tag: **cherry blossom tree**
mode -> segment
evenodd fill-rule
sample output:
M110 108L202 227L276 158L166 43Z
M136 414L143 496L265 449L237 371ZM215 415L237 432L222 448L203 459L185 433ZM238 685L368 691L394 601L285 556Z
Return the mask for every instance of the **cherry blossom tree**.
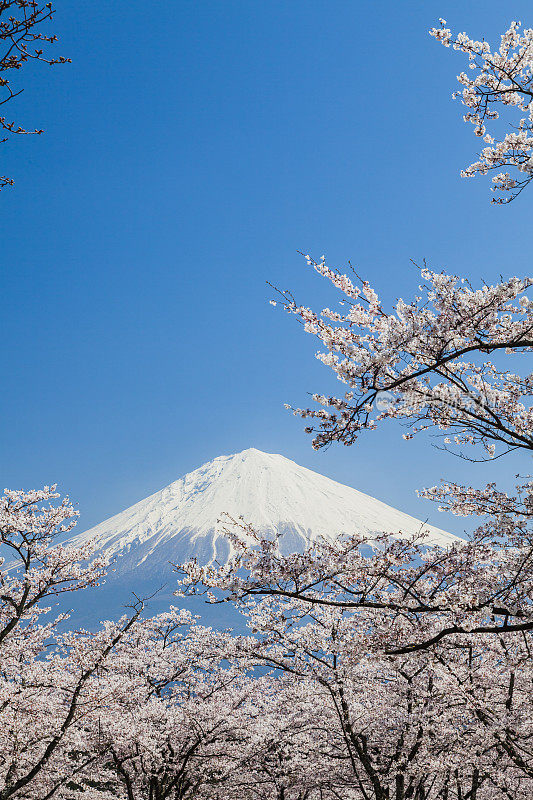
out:
M60 595L97 585L105 574L106 563L102 558L94 559L88 563L93 551L92 544L80 547L54 542L58 538L65 540L76 525L78 514L67 496L54 504L60 496L55 486L27 492L7 490L0 500L0 551L2 555L0 581L2 594L0 598L0 645L17 630L28 628L44 611L43 604L52 601Z
M69 760L68 753L75 745L82 719L97 701L93 688L95 674L121 639L137 619L142 608L142 603L119 623L106 625L96 634L62 632L67 616L50 616L50 605L60 595L98 584L105 573L105 562L101 559L90 560L92 546L76 547L54 542L55 537L65 538L75 526L77 513L67 497L60 500L54 487L32 491L7 491L0 501L0 544L3 557L0 572L0 798L23 797L42 798L51 796L76 767Z
M151 619L138 619L116 645L92 681L99 703L86 716L76 746L78 760L70 778L56 791L56 798L87 798L87 791L100 800L123 796L131 800L187 800L191 798L277 798L281 800L310 800L321 774L316 745L310 735L317 733L316 713L309 694L292 680L252 674L252 655L256 640L251 637L236 637L201 626L185 610L172 609Z
M257 640L250 655L258 661L297 679L308 694L307 712L315 721L303 729L303 747L313 754L312 764L323 765L320 789L326 796L381 800L481 798L527 798L532 791L529 724L524 724L524 709L532 690L529 675L521 669L526 649L489 637L492 647L486 648L486 640L446 637L429 647L413 648L402 654L383 650L394 624L410 639L414 625L399 612L373 601L369 593L346 590L353 576L341 562L349 557L362 559L360 541L333 563L332 552L326 542L313 553L280 556L275 543L261 539L255 552L243 537L242 555L234 569L200 571L192 565L183 568L191 580L224 590L243 611ZM378 563L367 556L367 588L376 582L393 553L391 549ZM396 570L401 563L400 550L396 548ZM517 692L512 711L509 693ZM407 576L400 570L397 584ZM329 576L323 574L328 562Z
M115 791L131 800L184 800L201 797L210 789L224 784L235 767L241 763L252 684L244 671L230 662L240 643L228 633L219 633L194 623L188 612L173 608L168 612L147 620L139 620L115 648L100 676L100 694L108 698L96 725L93 718L92 739L86 745L88 752L99 751L99 785L118 787ZM91 770L79 784L85 790L91 780Z
M500 192L499 196L493 198L494 203L507 203L516 198L533 179L533 28L521 29L520 23L512 22L509 28L501 35L499 48L494 48L484 39L476 41L463 32L455 35L446 26L446 20L440 19L440 27L431 29L430 35L447 47L452 47L468 56L470 73L462 72L457 76L462 89L454 93L454 97L459 97L467 110L463 118L474 126L475 136L482 138L486 146L482 149L478 160L466 167L460 174L464 177L473 177L477 174L485 175L493 171L498 171L492 179L494 192ZM501 113L508 117L510 130L505 130L499 122Z
M240 763L223 786L224 800L316 800L333 797L332 793L339 783L339 751L333 749L332 738L331 714L324 713L324 707L318 704L313 684L289 671L274 676L253 677L251 700L247 709L246 726L247 736L242 748L244 752ZM254 638L252 652L253 657L256 643Z
M30 798L40 800L55 796L72 798L70 783L77 773L96 761L97 754L85 748L84 729L91 715L95 715L106 705L97 677L114 648L133 626L141 611L139 606L131 616L114 623L105 624L97 633L79 632L58 633L53 631L53 625L41 627L30 643L20 632L13 637L11 649L2 652L3 666L1 688L2 704L0 712L0 798Z
M28 61L38 61L49 65L64 64L71 60L64 57L49 57L44 50L51 44L57 41L57 36L48 31L48 24L52 19L55 12L52 2L38 2L38 0L0 0L0 107L15 99L24 90L14 86L5 74L10 70L20 71ZM28 130L12 121L5 116L0 115L0 128L7 138L12 135L42 134L42 129ZM0 190L8 185L13 185L13 179L0 175Z
M528 636L501 636L477 637L461 648L453 647L447 641L444 649L436 651L433 655L436 670L446 686L446 698L450 708L460 710L455 727L470 739L469 747L464 748L463 763L478 757L487 765L492 762L488 778L489 784L507 797L522 797L531 793L533 776L533 759L531 719L528 711L532 695L532 662ZM470 720L466 727L465 720Z

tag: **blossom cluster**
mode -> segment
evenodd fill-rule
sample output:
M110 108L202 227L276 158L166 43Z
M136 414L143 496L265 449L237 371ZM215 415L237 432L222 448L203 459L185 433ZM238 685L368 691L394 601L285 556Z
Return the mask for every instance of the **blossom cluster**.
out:
M319 313L297 303L290 293L281 293L285 310L301 319L305 331L318 339L322 348L316 355L348 389L342 396L334 396L316 393L312 397L321 408L293 409L294 413L317 421L313 444L316 449L335 441L350 445L365 430L374 430L384 419L396 419L411 426L406 438L431 428L444 438L444 444L461 449L465 445L480 444L489 458L497 449L532 448L533 412L530 402L533 374L520 375L500 368L486 357L492 354L529 354L533 347L533 302L528 294L533 279L515 277L492 286L485 285L476 289L457 276L435 272L424 266L420 271L419 295L409 302L399 299L391 310L387 310L370 284L362 279L355 288L350 278L327 266L324 257L317 262L307 255L307 263L341 290L341 312L326 308Z
M493 191L501 194L492 200L497 203L510 202L533 180L533 29L521 29L519 23L513 22L501 37L500 46L494 50L486 40L476 41L463 32L454 36L444 20L440 20L440 27L432 28L429 34L446 47L450 47L467 55L470 73L462 72L456 77L463 88L452 96L459 97L467 110L463 118L474 126L474 134L482 139L487 146L482 149L477 160L460 172L463 177L472 177L477 174L486 175L490 171L497 171L493 178ZM494 127L502 111L510 113L513 130L505 133Z

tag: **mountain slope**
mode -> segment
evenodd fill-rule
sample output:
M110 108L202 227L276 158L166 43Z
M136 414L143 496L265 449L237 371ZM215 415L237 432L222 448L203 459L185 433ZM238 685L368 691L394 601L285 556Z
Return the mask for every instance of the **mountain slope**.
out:
M422 529L427 530L433 542L445 545L455 540L455 536L428 525L369 496L298 465L281 455L267 454L255 449L249 449L235 455L218 457L154 494L75 538L76 543L94 539L100 552L116 560L117 577L131 573L154 576L169 574L169 562L180 563L195 557L203 564L216 559L222 562L229 556L229 544L216 521L224 511L235 517L242 516L263 532L279 531L282 535L282 548L287 551L301 550L306 544L319 536L332 540L343 534L385 532L395 535L407 535Z

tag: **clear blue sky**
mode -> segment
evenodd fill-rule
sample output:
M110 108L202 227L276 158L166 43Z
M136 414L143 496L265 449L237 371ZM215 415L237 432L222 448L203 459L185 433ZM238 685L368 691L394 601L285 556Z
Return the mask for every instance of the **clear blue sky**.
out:
M488 281L530 269L533 191L506 208L490 206L488 181L459 179L459 169L472 160L476 142L450 95L464 58L440 46L426 34L439 17L477 37L495 38L514 17L533 25L533 10L527 2L367 2L330 0L240 1L178 0L160 4L132 0L103 3L57 0L58 52L74 59L70 66L37 69L22 77L26 90L9 112L26 125L46 128L44 135L1 146L2 172L16 177L16 187L0 194L2 217L2 484L14 488L57 482L80 503L83 529L120 510L213 457L252 446L285 456L445 527L431 505L416 499L414 488L452 476L475 481L516 471L509 462L476 469L433 450L427 439L406 443L393 426L361 439L359 446L313 453L302 423L283 410L283 403L306 404L307 393L332 385L326 369L313 360L315 344L293 320L268 304L271 293L265 281L294 289L299 300L319 307L332 301L324 283L306 270L299 249L341 265L349 259L389 298L412 295L417 282L410 258Z

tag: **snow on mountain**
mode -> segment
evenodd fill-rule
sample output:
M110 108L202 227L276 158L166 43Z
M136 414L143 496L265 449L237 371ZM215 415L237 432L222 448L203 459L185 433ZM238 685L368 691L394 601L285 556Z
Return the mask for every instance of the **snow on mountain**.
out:
M456 537L393 508L376 499L303 467L280 455L270 454L251 448L240 453L216 458L147 498L75 538L73 542L96 541L99 552L116 560L116 575L125 577L129 573L157 576L169 572L169 563L181 563L195 557L202 563L226 560L230 551L228 542L217 521L224 511L235 517L241 516L265 533L277 531L282 534L282 546L284 551L299 551L320 535L332 541L343 534L386 532L400 537L425 529L434 543L449 545Z

